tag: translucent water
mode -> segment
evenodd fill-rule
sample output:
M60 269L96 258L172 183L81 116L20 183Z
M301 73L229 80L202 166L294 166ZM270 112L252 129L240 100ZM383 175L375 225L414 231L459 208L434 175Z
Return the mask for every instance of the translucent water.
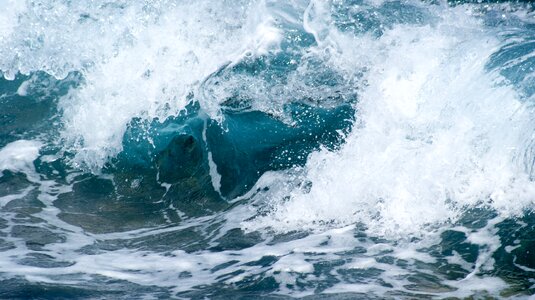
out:
M116 298L120 299L199 298L371 298L528 298L535 293L535 216L535 139L534 111L535 15L533 4L513 1L329 1L100 1L0 1L0 72L0 235L0 298Z

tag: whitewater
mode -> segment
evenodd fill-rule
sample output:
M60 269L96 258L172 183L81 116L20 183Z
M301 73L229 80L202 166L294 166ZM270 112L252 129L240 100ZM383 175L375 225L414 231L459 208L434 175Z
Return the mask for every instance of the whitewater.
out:
M281 299L294 298L317 299L531 299L535 288L535 5L523 1L315 0L183 0L137 1L0 0L0 245L0 298L5 299Z

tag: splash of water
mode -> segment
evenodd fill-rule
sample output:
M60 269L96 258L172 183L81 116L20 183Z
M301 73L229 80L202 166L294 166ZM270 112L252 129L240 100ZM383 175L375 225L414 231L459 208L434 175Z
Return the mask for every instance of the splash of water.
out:
M135 295L194 298L222 296L280 294L295 297L320 294L336 297L343 293L366 297L490 297L521 296L533 292L532 275L535 265L531 257L535 186L533 182L534 146L532 63L533 7L510 3L495 5L431 3L416 1L224 1L215 4L208 1L93 1L89 3L61 1L0 1L8 10L0 15L0 70L9 81L1 81L0 108L7 110L0 132L0 257L2 268L0 292L16 297L34 289L37 297L50 291L92 297L113 295L114 286L127 298ZM40 106L53 106L38 125L20 133L25 117L38 119Z

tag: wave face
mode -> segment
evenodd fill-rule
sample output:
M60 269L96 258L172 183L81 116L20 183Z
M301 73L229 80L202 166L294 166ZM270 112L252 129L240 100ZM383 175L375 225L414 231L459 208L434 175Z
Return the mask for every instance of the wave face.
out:
M535 174L535 6L515 1L318 0L158 1L0 1L4 8L0 14L0 191L0 298L149 298L359 298L528 298L534 294Z

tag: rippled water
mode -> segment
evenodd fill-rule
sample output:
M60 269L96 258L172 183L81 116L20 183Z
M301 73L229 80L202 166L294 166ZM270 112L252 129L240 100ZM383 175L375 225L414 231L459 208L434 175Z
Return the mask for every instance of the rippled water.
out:
M535 8L530 2L497 1L279 0L184 0L138 1L0 0L0 151L0 298L158 299L162 298L231 299L304 297L308 299L461 298L530 298L535 292Z

